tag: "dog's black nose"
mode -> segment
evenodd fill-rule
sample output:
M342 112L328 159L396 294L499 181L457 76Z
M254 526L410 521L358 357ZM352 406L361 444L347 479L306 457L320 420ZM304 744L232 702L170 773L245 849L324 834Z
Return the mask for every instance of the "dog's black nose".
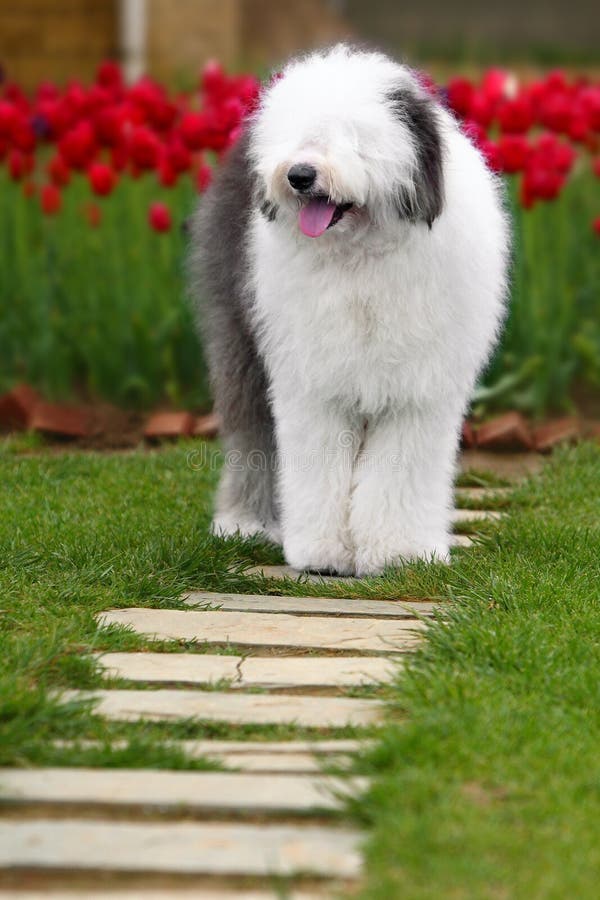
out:
M306 164L295 164L290 169L287 176L290 184L295 190L302 192L309 190L315 183L317 176L317 171L313 166Z

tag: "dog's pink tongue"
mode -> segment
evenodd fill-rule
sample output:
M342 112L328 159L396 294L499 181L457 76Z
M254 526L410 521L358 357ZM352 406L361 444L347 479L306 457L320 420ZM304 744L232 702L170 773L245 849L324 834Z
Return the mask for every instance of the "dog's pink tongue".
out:
M323 234L330 225L336 210L336 205L323 199L313 199L299 211L299 223L301 231L308 237L315 238Z

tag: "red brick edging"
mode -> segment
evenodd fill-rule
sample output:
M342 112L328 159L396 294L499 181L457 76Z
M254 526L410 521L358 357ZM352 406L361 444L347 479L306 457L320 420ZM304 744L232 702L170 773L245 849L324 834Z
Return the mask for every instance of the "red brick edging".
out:
M478 425L469 419L464 422L462 433L463 448L499 451L527 451L548 452L561 443L574 442L581 438L591 438L600 441L600 422L585 423L577 416L562 417L534 426L520 412L510 411ZM20 384L0 397L0 430L32 430L50 436L83 440L93 434L92 416L89 408L46 403L34 389L26 384ZM214 438L219 432L219 418L215 412L197 416L185 411L164 411L151 414L138 435L152 442L182 437Z

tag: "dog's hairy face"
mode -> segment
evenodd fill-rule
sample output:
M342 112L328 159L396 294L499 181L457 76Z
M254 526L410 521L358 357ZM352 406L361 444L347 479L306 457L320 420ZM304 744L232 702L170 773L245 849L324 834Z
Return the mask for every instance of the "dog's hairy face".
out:
M257 203L268 220L313 237L346 235L367 226L384 227L399 219L431 225L443 208L442 146L437 110L412 73L379 53L358 53L343 45L326 52L292 62L266 93L252 126L249 153L257 181Z

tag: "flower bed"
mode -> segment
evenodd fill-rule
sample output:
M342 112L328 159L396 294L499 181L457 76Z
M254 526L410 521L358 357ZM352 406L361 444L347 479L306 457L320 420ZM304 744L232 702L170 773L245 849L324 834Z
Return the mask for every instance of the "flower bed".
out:
M127 88L115 63L104 63L91 87L42 84L31 98L11 82L0 88L0 267L3 275L0 296L0 390L23 378L56 399L83 396L110 400L125 406L146 407L161 402L201 407L210 404L205 374L185 298L182 263L185 239L181 225L210 181L212 169L239 134L245 118L259 101L260 85L252 75L228 76L215 62L205 68L197 91L175 94L147 78ZM443 90L428 83L452 108L493 168L505 175L515 223L515 255L511 311L502 345L483 381L474 403L477 413L510 406L538 416L550 409L568 409L575 384L600 387L600 83L556 73L521 86L507 72L491 69L478 84L456 77Z

